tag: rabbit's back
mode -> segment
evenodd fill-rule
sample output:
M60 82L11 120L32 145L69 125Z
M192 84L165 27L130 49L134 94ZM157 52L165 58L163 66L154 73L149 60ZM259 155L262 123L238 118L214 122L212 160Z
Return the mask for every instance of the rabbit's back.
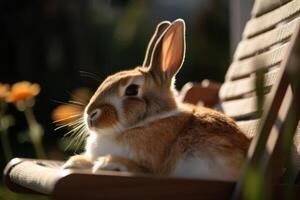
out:
M173 148L180 150L180 155L176 161L176 165L172 173L174 176L194 177L209 178L227 180L234 180L238 178L241 167L243 163L246 152L249 146L250 141L237 126L233 120L218 112L207 108L200 108L194 107L192 112L193 114L182 134L181 132L176 143L177 147Z
M250 141L231 118L228 117L221 113L211 109L203 107L192 107L193 118L189 122L187 129L182 135L189 137L189 136L193 137L194 142L193 143L198 145L198 143L203 144L200 146L206 146L222 150L223 151L227 150L230 151L237 150L245 152L248 148Z

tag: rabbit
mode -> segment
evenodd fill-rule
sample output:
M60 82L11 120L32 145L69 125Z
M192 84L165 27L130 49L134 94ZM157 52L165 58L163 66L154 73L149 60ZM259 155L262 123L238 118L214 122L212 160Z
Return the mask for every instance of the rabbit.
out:
M181 18L172 22L164 21L158 24L157 28L148 45L143 65L130 70L122 71L108 77L99 87L88 103L84 111L84 120L89 132L85 146L85 153L73 156L63 165L63 169L73 168L90 169L95 173L102 170L125 171L139 173L149 173L158 175L225 180L237 180L249 145L249 140L232 119L219 112L203 107L198 107L180 102L176 98L177 93L175 89L175 76L183 64L185 53L185 23Z

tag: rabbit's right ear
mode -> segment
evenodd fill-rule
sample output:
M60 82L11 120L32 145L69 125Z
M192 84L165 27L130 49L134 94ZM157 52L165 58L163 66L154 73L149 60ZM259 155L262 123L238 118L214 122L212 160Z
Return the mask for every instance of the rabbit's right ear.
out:
M162 21L162 22L158 24L154 33L148 45L145 56L143 63L143 67L150 66L151 62L151 59L154 47L157 41L164 32L171 24L171 22L169 21Z
M156 79L166 83L170 81L174 77L181 67L184 61L186 44L185 43L185 23L183 19L178 19L173 21L169 27L164 31L158 39L154 47L149 68L151 74L153 74Z

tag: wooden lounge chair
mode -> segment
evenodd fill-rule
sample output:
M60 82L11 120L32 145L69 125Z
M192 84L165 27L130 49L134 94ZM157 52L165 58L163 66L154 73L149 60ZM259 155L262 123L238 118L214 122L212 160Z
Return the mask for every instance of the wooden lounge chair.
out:
M209 96L207 105L211 105L219 99L219 102L216 107L236 120L238 124L253 140L250 146L247 159L242 177L237 183L233 182L166 177L150 175L119 172L99 172L95 175L88 170L59 170L62 162L58 161L19 159L17 158L8 163L4 172L6 186L16 192L26 192L49 195L54 199L175 199L242 199L244 194L243 188L249 169L256 169L264 175L272 198L282 199L285 190L294 191L294 197L300 198L300 176L298 172L300 168L300 133L298 125L300 114L300 56L300 0L256 0L252 13L252 17L247 24L244 31L242 40L237 47L233 60L225 77L225 81L218 92L218 86L213 85L213 91L201 84L190 84L185 89L185 101L196 102L203 99L200 92L219 96ZM285 166L286 160L293 157L293 170ZM254 84L262 78L261 84ZM290 153L290 146L294 147ZM263 74L257 78L257 74ZM282 177L288 177L283 181ZM262 96L257 96L258 92Z

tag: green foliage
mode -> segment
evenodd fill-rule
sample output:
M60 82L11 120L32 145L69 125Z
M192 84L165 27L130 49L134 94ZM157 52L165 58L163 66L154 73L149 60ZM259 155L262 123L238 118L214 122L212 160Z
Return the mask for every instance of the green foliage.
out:
M49 200L50 198L48 197L37 195L18 194L10 191L9 189L4 186L5 185L0 184L0 200Z
M267 194L267 192L264 183L264 179L263 174L260 174L258 169L254 168L256 167L250 166L252 167L249 167L245 176L245 181L243 191L244 189L245 199L248 200L260 200L265 198Z

